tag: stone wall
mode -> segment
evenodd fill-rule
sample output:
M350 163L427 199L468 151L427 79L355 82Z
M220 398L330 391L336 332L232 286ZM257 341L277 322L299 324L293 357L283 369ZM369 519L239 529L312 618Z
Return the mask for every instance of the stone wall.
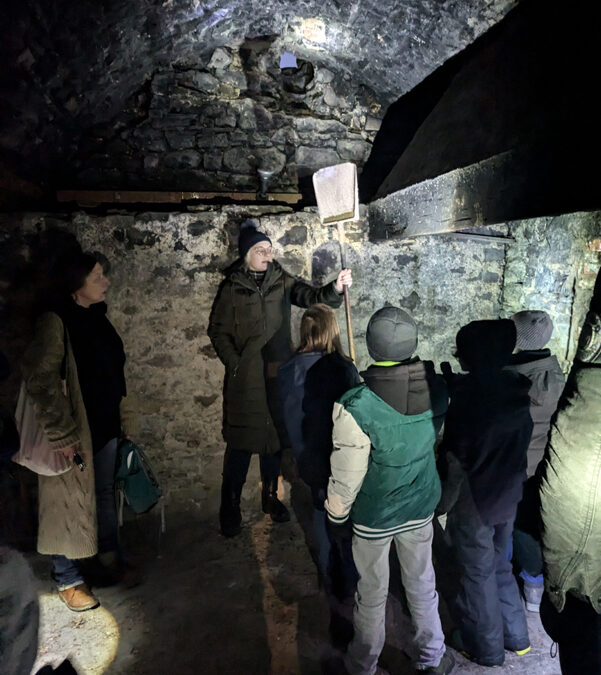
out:
M297 68L280 68L280 49L269 40L247 40L238 49L218 48L204 61L190 57L154 71L145 86L135 95L128 108L137 109L139 113L124 126L112 122L110 127L97 129L75 160L78 170L76 183L81 186L123 187L128 186L220 191L257 190L259 186L257 170L261 168L275 172L270 184L270 190L296 192L302 179L323 166L352 161L361 166L368 156L382 113L374 93L351 82L350 76L338 77L328 68L299 59Z
M142 424L141 436L174 498L217 502L223 447L220 435L222 368L205 333L212 302L222 276L221 272L235 257L238 223L252 215L272 239L284 268L319 285L335 277L339 262L339 250L334 229L321 226L314 209L297 213L276 208L225 207L185 213L154 213L95 215L80 213L65 217L36 214L2 217L1 257L2 347L16 365L32 328L25 317L32 295L30 278L33 247L56 226L75 233L84 248L101 252L110 262L109 316L122 334L128 356L127 371L130 391L138 398ZM486 230L371 242L365 209L363 220L348 227L348 259L355 278L351 293L358 366L362 368L369 364L363 337L369 316L386 302L403 306L415 316L420 335L418 353L422 358L455 362L452 356L456 331L469 320L506 316L521 308L544 308L552 315L557 329L551 345L567 367L599 265L599 253L593 241L601 231L600 213L577 214L497 225L494 232ZM3 395L4 402L11 399L19 380L15 373ZM295 335L302 310L295 310L293 317ZM344 310L340 309L337 314L344 334Z
M226 190L257 187L256 172L245 164L261 160L266 149L280 170L285 154L286 166L275 186L281 189L297 188L292 165L315 168L349 158L361 165L384 109L501 20L517 0L466 0L444 4L437 0L354 0L350 2L303 0L153 0L124 3L82 2L57 5L40 0L3 0L3 24L9 27L0 43L3 77L0 92L0 187L9 188L4 198L8 206L12 192L23 194L20 208L32 208L31 190L20 184L22 178L40 187L47 199L59 188L118 189L152 187L163 190L201 190L222 188L222 171L232 171L238 178L226 182ZM298 57L298 72L280 70L280 56L287 51Z

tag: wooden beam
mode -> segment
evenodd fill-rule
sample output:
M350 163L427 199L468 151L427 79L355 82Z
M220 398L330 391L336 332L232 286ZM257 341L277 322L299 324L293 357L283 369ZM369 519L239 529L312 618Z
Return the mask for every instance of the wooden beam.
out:
M103 204L178 204L190 201L208 201L216 199L225 199L235 201L255 201L282 202L292 204L296 204L302 199L302 195L298 193L268 193L265 200L259 199L256 192L203 192L181 191L149 191L127 190L58 190L57 195L57 202L75 202L82 206L97 206Z

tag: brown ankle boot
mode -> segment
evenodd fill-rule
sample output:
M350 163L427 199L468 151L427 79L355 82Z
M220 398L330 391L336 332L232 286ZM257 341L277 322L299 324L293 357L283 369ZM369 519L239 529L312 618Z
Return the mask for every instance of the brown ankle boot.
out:
M59 592L59 596L69 609L76 612L81 612L93 609L99 606L100 604L98 600L92 593L86 583L82 583L76 586L68 588Z

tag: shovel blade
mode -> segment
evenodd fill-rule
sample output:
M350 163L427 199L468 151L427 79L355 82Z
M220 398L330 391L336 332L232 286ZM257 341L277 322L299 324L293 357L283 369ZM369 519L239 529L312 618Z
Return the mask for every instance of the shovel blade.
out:
M355 164L349 162L323 168L313 174L313 183L320 219L323 225L341 222L355 221L359 220L359 207L357 173L357 169Z

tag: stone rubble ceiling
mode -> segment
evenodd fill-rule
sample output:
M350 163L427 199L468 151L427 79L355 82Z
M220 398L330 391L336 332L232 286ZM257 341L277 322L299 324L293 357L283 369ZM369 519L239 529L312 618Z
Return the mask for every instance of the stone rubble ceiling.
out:
M323 0L318 1L251 0L147 0L134 2L86 0L75 1L5 0L0 11L2 72L0 76L0 153L29 154L29 146L56 142L58 150L68 136L74 144L91 126L110 122L133 93L140 90L156 70L170 66L189 68L206 66L216 47L238 48L247 40L265 36L284 50L367 87L377 95L383 108L411 89L455 53L459 52L507 14L517 0Z

